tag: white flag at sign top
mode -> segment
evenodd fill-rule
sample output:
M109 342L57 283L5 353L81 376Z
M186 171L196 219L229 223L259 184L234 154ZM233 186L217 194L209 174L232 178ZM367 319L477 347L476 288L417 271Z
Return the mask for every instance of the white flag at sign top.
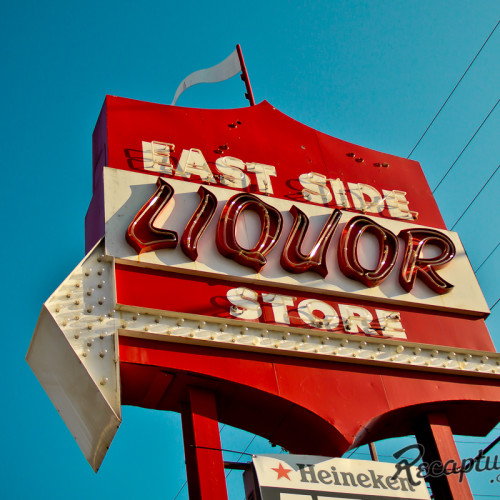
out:
M225 59L216 65L209 68L196 71L187 76L180 84L177 89L171 105L175 105L179 97L187 88L200 83L214 83L226 80L234 76L243 71L237 49L236 49Z

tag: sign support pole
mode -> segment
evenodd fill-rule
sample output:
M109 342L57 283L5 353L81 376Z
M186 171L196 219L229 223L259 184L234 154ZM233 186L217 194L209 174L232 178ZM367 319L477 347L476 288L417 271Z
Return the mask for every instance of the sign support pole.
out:
M451 471L453 462L457 470L462 464L449 424L447 417L444 413L428 413L420 422L415 434L418 443L424 447L423 461L429 464L436 462L441 464L439 476L429 478L429 482L435 499L444 500L451 500L460 498L462 500L474 500L465 474L461 475L457 473L446 474L445 471ZM439 467L432 467L430 472L435 473ZM463 477L460 483L460 477Z
M189 403L183 403L181 411L189 498L193 500L207 500L213 498L228 500L225 478L224 466L216 408L215 396L213 392L196 387L188 387Z

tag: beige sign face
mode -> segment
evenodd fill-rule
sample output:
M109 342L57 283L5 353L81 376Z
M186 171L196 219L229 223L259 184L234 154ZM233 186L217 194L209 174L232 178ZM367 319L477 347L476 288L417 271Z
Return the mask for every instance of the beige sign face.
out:
M403 240L398 238L398 256L392 271L378 286L369 287L346 276L339 267L339 243L343 229L357 215L342 210L340 220L329 245L326 257L328 272L324 278L315 272L291 273L283 269L280 258L293 224L291 210L293 205L305 213L310 223L303 245L307 249L311 248L332 212L330 208L258 195L256 197L280 212L283 223L281 235L267 257L267 262L258 272L221 254L216 243L218 222L228 200L235 195L236 191L210 185L205 187L216 197L217 206L214 216L200 237L196 261L190 258L179 247L149 251L140 254L124 239L129 225L148 199L155 193L157 177L149 175L105 168L106 252L113 257L155 267L174 268L179 271L233 280L243 283L280 286L295 291L317 292L356 299L362 299L394 305L408 305L424 308L480 315L488 314L488 308L457 233L441 231L455 245L456 253L453 259L436 272L454 287L447 294L438 294L417 278L411 291L407 293L398 280L399 270L403 264L405 249ZM167 179L175 193L155 220L155 227L174 231L181 236L200 202L199 185L176 179ZM251 248L257 240L262 227L258 217L249 210L240 215L236 229L236 238L241 247ZM358 259L368 268L375 266L379 251L377 240L368 233L360 238L357 253ZM423 228L412 222L366 216L367 220L372 220L395 235L413 228Z

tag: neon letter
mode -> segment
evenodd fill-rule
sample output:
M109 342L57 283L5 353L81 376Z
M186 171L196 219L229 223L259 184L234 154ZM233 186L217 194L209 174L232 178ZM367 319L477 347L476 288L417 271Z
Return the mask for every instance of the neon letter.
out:
M450 292L453 286L438 275L435 269L439 269L454 258L456 251L454 244L448 236L436 230L424 228L418 229L409 229L401 231L399 235L405 242L405 254L401 268L399 279L401 285L408 293L413 289L417 275L419 276L421 280L435 292L439 294L444 294ZM435 257L429 258L425 258L421 257L423 249L428 243L436 246L441 250L441 254Z
M185 254L193 260L196 260L198 255L197 245L201 236L210 222L215 212L217 205L217 200L215 195L202 186L198 189L198 194L202 197L198 207L188 223L181 238L181 248Z
M311 251L308 255L304 255L301 251L302 244L309 225L309 219L300 209L293 205L290 211L294 218L294 223L285 245L281 258L281 266L290 272L299 273L305 272L310 270L319 273L322 277L326 277L328 273L326 262L326 255L330 241L341 217L341 212L338 210L334 210L328 219L323 228Z
M258 273L267 261L266 256L275 245L281 233L282 227L282 216L277 209L267 204L254 195L246 193L241 193L230 198L224 208L218 223L216 239L217 247L222 255L232 259L244 266L253 267ZM236 240L236 227L238 216L246 209L256 212L260 219L261 231L258 241L252 250L241 247Z
M154 226L155 221L160 213L170 200L174 192L173 188L162 178L158 178L157 183L158 188L152 197L148 200L137 214L132 222L129 226L126 234L126 238L129 244L136 250L138 254L164 248L175 248L178 241L178 234L174 231L158 228Z
M348 277L357 280L369 287L374 287L382 283L392 270L396 261L398 250L398 245L397 238L392 232L368 218L362 216L358 216L351 219L346 225L340 238L338 255L340 270ZM376 237L379 244L379 256L377 266L372 270L364 268L359 261L357 252L360 239L365 232L369 233Z

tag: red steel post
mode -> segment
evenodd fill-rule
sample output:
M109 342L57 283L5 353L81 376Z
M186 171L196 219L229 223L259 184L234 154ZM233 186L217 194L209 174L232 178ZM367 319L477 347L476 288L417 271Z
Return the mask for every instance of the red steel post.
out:
M228 499L225 478L225 474L217 416L215 396L213 392L195 387L189 387L189 403L184 404L181 411L189 496L190 500Z
M459 474L458 471L462 464L446 414L442 413L428 413L420 422L415 434L418 442L424 447L423 461L429 465L430 478L429 482L435 499L444 500L474 500L465 474Z

